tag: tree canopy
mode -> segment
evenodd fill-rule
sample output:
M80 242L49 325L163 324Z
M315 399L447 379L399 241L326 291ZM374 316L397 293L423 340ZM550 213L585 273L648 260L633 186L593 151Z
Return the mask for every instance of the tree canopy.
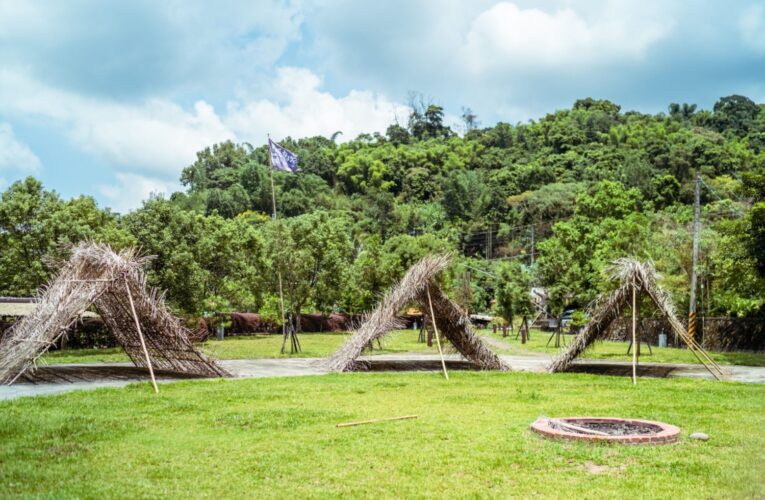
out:
M740 95L723 97L708 111L687 103L670 103L666 112L652 115L623 110L614 102L589 98L577 100L573 106L525 123L484 126L471 108L463 108L461 130L452 130L442 106L413 94L409 118L389 126L385 133L364 134L338 144L339 131L331 137L287 138L281 143L299 156L301 173L273 172L279 220L271 221L271 185L266 147L226 142L205 147L180 175L184 191L147 200L137 209L123 216L101 208L88 196L65 200L33 178L14 182L0 198L0 295L28 295L50 278L57 259L65 258L67 245L87 238L117 246L136 245L155 257L148 272L151 284L167 290L170 304L180 312L197 315L217 311L274 309L276 269L282 272L288 307L293 311L363 311L412 264L429 251L455 254L455 268L446 278L456 295L467 265L504 278L499 282L474 273L468 294L472 310L490 312L493 302L502 315L518 314L524 287L546 286L557 309L572 304L583 306L608 286L604 271L610 260L627 255L654 261L680 308L686 304L689 284L693 183L697 171L703 177L701 267L706 313L721 315L762 315L765 293L765 106Z

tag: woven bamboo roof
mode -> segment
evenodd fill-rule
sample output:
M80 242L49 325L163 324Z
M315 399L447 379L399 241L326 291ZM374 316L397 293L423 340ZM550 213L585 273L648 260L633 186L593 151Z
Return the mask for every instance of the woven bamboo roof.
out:
M0 340L0 382L12 383L28 370L34 370L38 359L92 306L98 311L106 326L126 352L136 366L175 372L206 377L229 376L227 371L193 345L189 337L190 332L166 306L163 294L147 286L146 277L143 267L150 257L140 257L135 249L126 249L116 252L105 244L83 242L71 249L71 256L48 285L42 288L36 302L19 303L17 299L5 303L9 312L27 313L7 331Z
M334 371L349 371L366 368L365 364L358 361L363 349L374 341L386 335L392 330L401 329L404 325L397 313L414 301L420 310L431 307L439 330L462 355L482 369L509 370L508 366L476 335L472 328L467 314L453 301L444 292L435 281L435 277L446 268L450 261L448 255L435 255L425 257L409 269L400 282L392 287L382 298L376 309L367 315L365 321L355 330L351 336L328 360L328 367Z

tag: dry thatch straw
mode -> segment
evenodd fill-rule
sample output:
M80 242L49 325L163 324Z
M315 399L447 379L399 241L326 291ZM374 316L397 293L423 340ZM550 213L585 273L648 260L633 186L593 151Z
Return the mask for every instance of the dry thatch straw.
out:
M651 262L643 263L633 259L623 258L614 262L609 270L610 280L622 283L620 287L608 294L603 294L593 301L588 308L589 320L566 351L557 356L548 368L550 372L563 371L597 339L605 334L610 324L619 317L622 309L630 306L633 291L647 294L662 314L667 318L673 330L687 345L694 354L717 379L725 375L722 370L687 332L676 316L675 309L670 297L656 282L657 273Z
M147 367L124 284L129 286L152 364L155 369L209 377L231 375L212 359L195 349L188 338L189 332L164 304L164 297L153 290L147 293L146 278L142 268L149 258L138 256L132 248L115 253L108 245L85 242L73 248L71 257L48 286L40 289L38 302L34 312L16 323L6 334L0 343L0 381L11 383L27 370L57 341L88 307L95 305L108 327L136 366Z
M366 346L393 330L404 328L403 324L397 315L407 305L412 302L418 302L425 311L428 305L427 292L429 286L438 327L443 334L462 355L483 369L509 370L508 366L475 335L466 314L452 301L443 292L434 281L435 277L448 266L450 259L447 255L427 256L411 267L400 282L389 290L378 306L354 332L348 341L328 359L328 367L334 371L351 371L360 367L356 361Z

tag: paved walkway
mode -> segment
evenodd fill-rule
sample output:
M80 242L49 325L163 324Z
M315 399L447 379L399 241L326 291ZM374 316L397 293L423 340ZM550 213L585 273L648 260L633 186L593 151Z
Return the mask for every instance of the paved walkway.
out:
M121 387L131 383L147 381L147 373L128 363L96 363L92 364L76 364L54 365L39 369L44 372L43 383L18 383L10 386L0 385L0 400L106 387ZM240 378L253 378L320 375L328 372L324 364L324 358L283 358L276 359L222 360L223 366ZM440 358L436 355L409 354L405 355L377 355L360 358L371 362L371 370L440 370ZM640 363L638 376L669 377L681 377L713 379L702 365L659 363ZM631 376L631 363L602 360L576 360L571 371ZM517 371L544 372L551 358L546 355L501 355L502 359ZM727 380L751 383L765 383L765 367L723 366L728 373ZM463 358L457 354L445 356L452 370L466 367ZM165 383L180 380L177 376L158 374L158 382Z

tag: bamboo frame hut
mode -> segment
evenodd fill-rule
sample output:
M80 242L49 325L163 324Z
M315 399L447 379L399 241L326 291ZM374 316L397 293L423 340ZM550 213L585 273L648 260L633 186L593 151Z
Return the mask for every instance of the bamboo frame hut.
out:
M447 296L434 280L437 275L447 267L450 261L449 255L426 257L411 267L400 282L389 290L377 307L353 333L349 340L328 359L329 369L333 371L352 371L364 367L357 360L366 346L393 330L404 328L404 323L398 316L399 312L412 302L418 303L423 311L429 307L428 292L430 293L435 319L439 330L462 355L483 369L490 370L509 370L508 366L473 332L468 315Z
M73 248L71 256L51 282L40 290L37 305L33 312L13 325L0 342L0 382L11 383L28 370L36 367L36 360L45 353L88 308L94 305L108 328L136 366L204 377L231 376L219 364L196 349L189 339L189 332L166 307L163 294L158 294L155 289L147 290L146 277L143 268L149 257L139 257L134 249L115 252L107 245L85 242Z
M657 274L653 265L624 257L614 262L610 270L610 279L622 284L611 293L603 294L593 301L588 308L589 320L568 348L554 359L548 368L549 372L565 371L593 342L605 334L612 322L619 318L621 310L632 305L633 293L647 295L669 323L673 331L687 346L717 380L726 376L719 366L685 329L677 317L670 297L656 282Z

